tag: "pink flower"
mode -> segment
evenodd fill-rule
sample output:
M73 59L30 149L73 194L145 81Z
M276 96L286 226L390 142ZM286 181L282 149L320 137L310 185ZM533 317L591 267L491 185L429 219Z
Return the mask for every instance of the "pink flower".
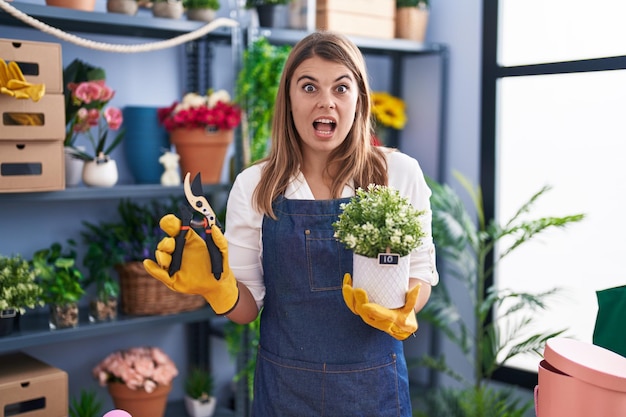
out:
M98 365L94 367L92 373L102 387L111 382L120 382L125 384L129 388L134 390L142 389L149 393L153 391L160 385L169 385L178 374L178 371L173 361L161 350L155 347L137 347L112 353L102 360Z
M113 130L117 130L120 128L123 121L122 111L118 108L114 107L108 107L104 113L104 117L109 127Z

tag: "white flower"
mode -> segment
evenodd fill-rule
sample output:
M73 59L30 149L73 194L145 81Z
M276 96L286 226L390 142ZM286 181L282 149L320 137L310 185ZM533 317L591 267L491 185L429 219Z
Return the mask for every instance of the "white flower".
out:
M224 103L229 103L231 100L230 94L225 90L219 90L209 95L208 100L208 107L211 108L213 107L220 101Z

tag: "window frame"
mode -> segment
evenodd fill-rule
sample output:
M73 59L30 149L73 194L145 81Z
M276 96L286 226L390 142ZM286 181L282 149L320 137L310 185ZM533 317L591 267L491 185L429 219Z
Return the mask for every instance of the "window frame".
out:
M619 56L514 66L501 66L498 62L498 53L499 1L483 0L482 51L480 145L479 182L483 192L485 219L495 219L496 188L496 146L497 134L496 130L498 109L497 96L497 84L500 79L519 76L564 74L600 71L622 70L626 69L626 56ZM491 379L531 389L537 385L537 372L531 372L510 367L503 366L494 373ZM486 289L494 283L492 278L487 284Z

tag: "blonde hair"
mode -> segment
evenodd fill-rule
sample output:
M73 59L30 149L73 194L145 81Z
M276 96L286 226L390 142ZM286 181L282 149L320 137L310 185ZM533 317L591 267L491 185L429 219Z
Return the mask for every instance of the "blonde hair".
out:
M325 31L319 31L308 35L295 45L285 63L277 94L272 129L272 141L269 155L261 161L267 162L262 171L261 177L253 195L253 201L258 211L275 219L272 204L275 198L284 193L291 179L297 174L302 162L302 155L299 136L292 118L289 88L294 72L303 61L316 56L323 59L345 65L354 75L359 92L354 123L345 141L330 154L325 175L332 171L331 194L333 198L340 198L344 185L353 180L355 188L361 187L365 188L369 183L387 185L387 169L386 160L381 150L371 144L372 135L370 89L363 56L354 43L342 35Z

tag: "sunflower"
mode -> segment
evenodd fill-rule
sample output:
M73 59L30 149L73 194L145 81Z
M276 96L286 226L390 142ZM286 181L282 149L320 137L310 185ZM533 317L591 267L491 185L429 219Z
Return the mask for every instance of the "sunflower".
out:
M407 121L407 117L405 111L405 102L401 99L384 92L374 92L371 94L372 106L372 113L378 125L389 127L396 129L402 129L405 125Z

